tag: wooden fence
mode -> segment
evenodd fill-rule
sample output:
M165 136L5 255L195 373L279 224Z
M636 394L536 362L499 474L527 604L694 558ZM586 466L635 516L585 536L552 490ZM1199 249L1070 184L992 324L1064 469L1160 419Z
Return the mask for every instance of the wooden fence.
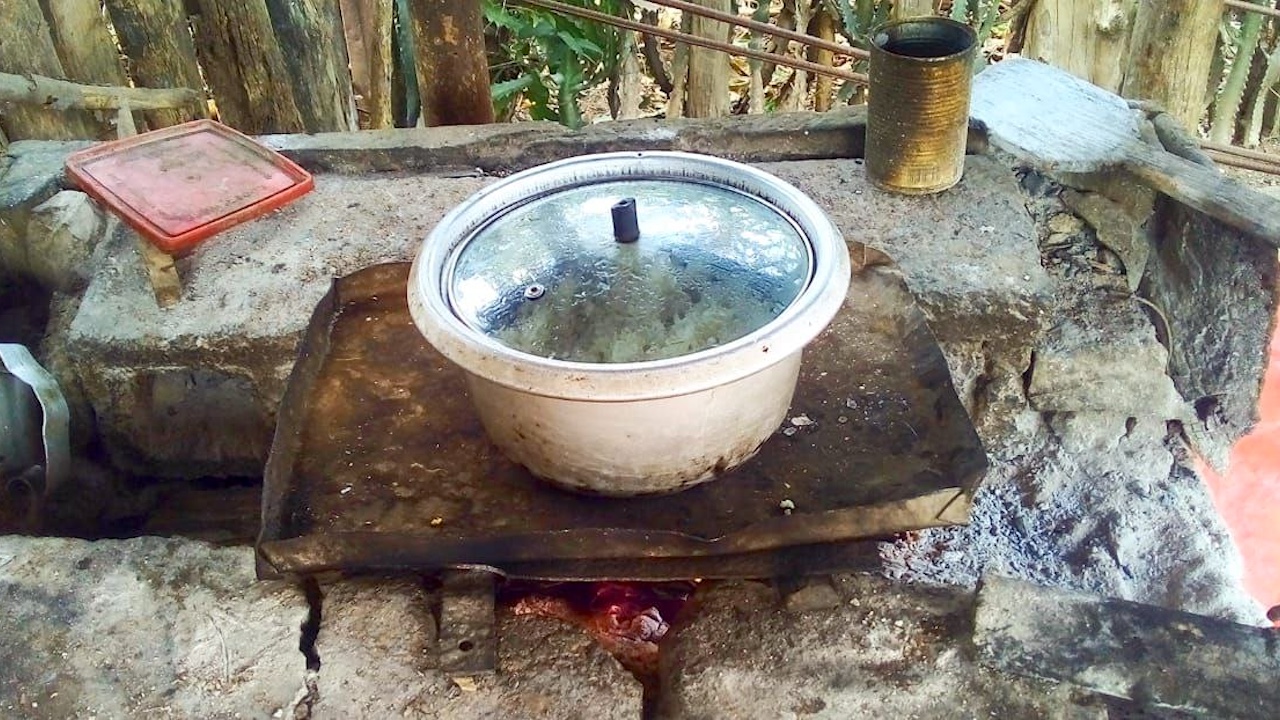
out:
M336 131L393 126L393 84L393 77L406 61L417 69L428 122L491 122L487 67L467 58L483 57L483 31L477 2L470 0L0 0L0 73L68 80L79 84L145 88L189 88L206 94L221 121L250 134ZM64 99L50 97L46 107L10 101L0 108L0 148L7 139L114 138L113 114L69 107ZM358 61L370 87L362 88L363 123L356 115L343 14L361 45ZM203 106L137 112L135 122L140 130L172 125L205 113ZM394 52L408 44L394 39L393 25L416 35L421 52L400 55L399 67ZM478 52L458 52L458 42L478 44ZM392 22L397 8L408 22Z

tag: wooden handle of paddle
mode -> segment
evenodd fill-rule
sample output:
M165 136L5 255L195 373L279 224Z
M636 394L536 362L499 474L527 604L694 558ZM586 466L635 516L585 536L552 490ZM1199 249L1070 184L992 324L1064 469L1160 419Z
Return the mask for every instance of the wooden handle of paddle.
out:
M1220 174L1214 170L1144 144L1135 143L1124 166L1155 189L1191 207L1234 227L1256 236L1274 247L1280 248L1280 200L1253 189Z

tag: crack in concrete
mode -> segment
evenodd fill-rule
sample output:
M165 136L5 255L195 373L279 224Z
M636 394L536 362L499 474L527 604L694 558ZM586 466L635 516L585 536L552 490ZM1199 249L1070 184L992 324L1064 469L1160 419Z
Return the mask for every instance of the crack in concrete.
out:
M304 655L308 671L317 672L321 666L321 659L316 649L316 643L321 626L323 595L320 589L318 581L313 578L307 578L302 582L302 587L309 609L308 615L300 627L299 651Z

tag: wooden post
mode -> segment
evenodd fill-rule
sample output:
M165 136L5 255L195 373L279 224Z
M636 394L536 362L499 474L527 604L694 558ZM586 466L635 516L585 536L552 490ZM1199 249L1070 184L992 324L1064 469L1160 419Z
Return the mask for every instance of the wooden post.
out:
M392 67L393 0L342 0L342 15L354 86L363 98L362 108L367 114L366 126L370 129L393 128L392 95Z
M689 52L688 77L686 87L685 116L693 118L719 117L729 113L729 58L724 53L699 47L690 47ZM690 31L698 36L725 42L729 39L729 26L724 23L696 16L690 23ZM727 12L731 10L730 0L696 0L698 4L711 9Z
M1144 2L1139 4L1135 20L1126 73L1120 94L1129 98L1154 100L1187 128L1197 128L1205 110L1204 92L1215 53L1215 41L1224 8L1222 0L1167 0L1159 3Z
M175 0L106 0L106 6L122 50L129 59L130 73L137 86L156 88L188 88L203 93L203 85L183 3ZM148 125L153 128L165 127L208 115L207 108L202 101L201 107L190 110L159 110L145 113Z
M161 250L140 234L135 233L135 244L158 306L163 309L173 306L181 299L182 290L180 277L173 257ZM136 129L133 124L131 111L128 102L122 102L117 112L117 137L121 139L135 135Z
M897 19L933 15L935 11L934 10L933 0L895 0L892 10L892 18Z
M354 114L350 75L339 7L336 0L266 0L266 7L292 83L293 93L306 132L345 131L359 129Z
M833 80L830 76L818 75L815 82L814 109L819 112L825 112L831 110L833 98ZM832 12L824 5L820 5L814 20L814 34L823 40L834 41L836 23ZM833 66L834 54L829 50L817 49L814 54L814 62L829 67Z
M1140 2L1136 0L1082 0L1078 2L1036 3L1030 12L1023 51L1025 57L1042 60L1127 98L1155 100L1188 127L1197 127L1204 110L1204 92L1214 54L1214 40L1223 10L1223 0L1163 0L1159 2Z
M130 84L122 64L119 50L107 27L99 0L41 0L60 61L67 79L80 83L122 87ZM136 124L142 121L140 114L138 118L131 118Z
M274 33L264 0L194 0L201 14L193 20L197 53L223 121L248 134L283 133L301 132L305 130L293 93L291 79Z
M120 61L120 56L102 15L99 0L44 0L52 38L67 79L81 83L120 86L128 85L127 78Z
M416 66L425 123L429 126L491 123L495 120L489 89L489 77L485 48L480 3L473 0L411 0L409 5L416 46Z
M784 89L783 96L779 98L779 109L786 111L799 111L805 108L808 96L808 84L809 74L805 71L797 68L793 70L789 83ZM808 0L795 0L793 12L796 30L807 31L811 17L811 9ZM790 49L785 53L799 59L804 59L807 49L797 44L792 44Z
M624 120L635 119L641 117L640 107L641 97L641 73L637 56L636 33L628 31L620 31L621 40L619 50L622 57L610 82L609 103L613 119Z
M1028 18L1023 56L1044 61L1112 92L1120 93L1129 54L1132 23L1139 0L1079 0L1075 2L1040 2L1033 5ZM1211 26L1218 27L1216 19Z
M11 73L33 73L55 78L66 77L44 16L37 0L0 0L0 68ZM0 121L0 127L10 140L31 139L68 139L99 138L105 131L106 126L86 111L63 111L25 106L14 106L6 109Z

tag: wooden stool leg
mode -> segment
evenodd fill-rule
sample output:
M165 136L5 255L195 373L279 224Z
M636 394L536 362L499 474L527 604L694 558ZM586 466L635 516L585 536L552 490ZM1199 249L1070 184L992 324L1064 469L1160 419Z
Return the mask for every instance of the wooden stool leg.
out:
M173 257L157 248L144 238L138 235L137 246L158 305L162 308L172 307L181 297L182 289L180 280Z

